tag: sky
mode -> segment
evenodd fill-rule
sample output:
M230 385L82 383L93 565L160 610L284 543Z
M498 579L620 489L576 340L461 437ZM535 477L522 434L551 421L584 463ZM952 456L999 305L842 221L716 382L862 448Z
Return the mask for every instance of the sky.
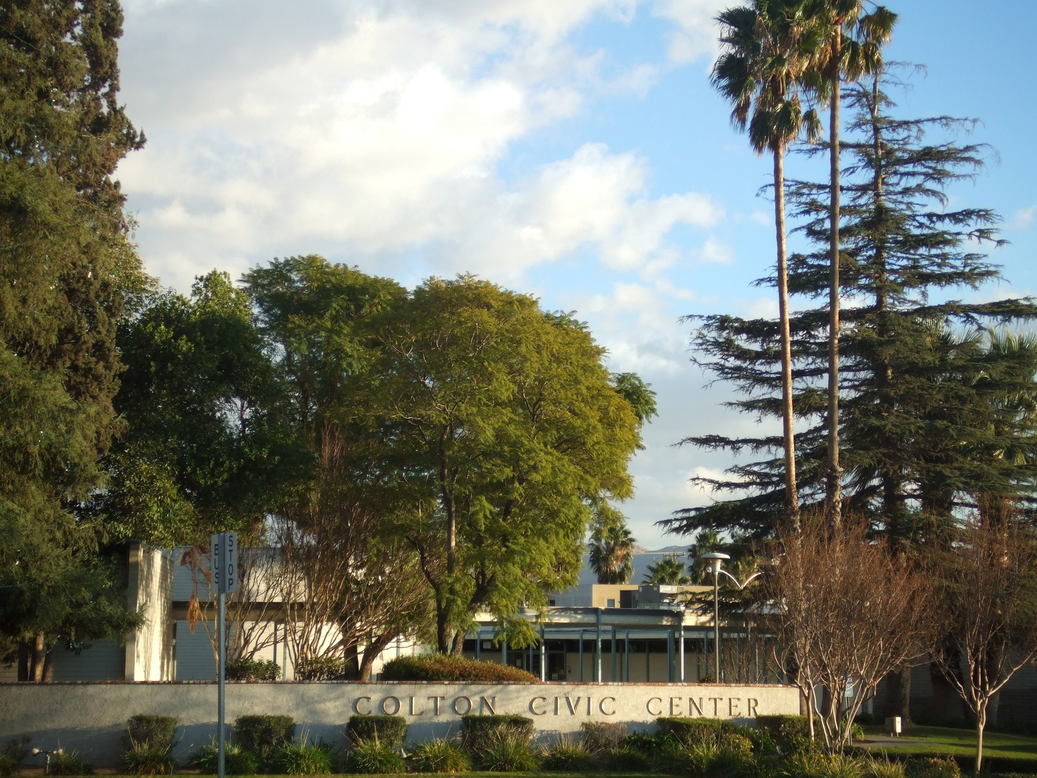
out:
M242 0L124 0L124 35L120 45L121 101L149 142L118 167L141 259L160 284L186 293L195 277L217 268L235 277L276 257L316 254L413 287L428 277L471 273L539 299L543 309L575 312L607 350L610 370L637 372L656 391L660 414L644 429L645 448L630 463L637 494L621 506L637 542L650 548L691 542L656 525L680 508L705 504L715 497L688 479L721 472L733 460L677 443L689 435L750 432L759 422L722 408L731 391L691 362L689 315L719 313L749 316L777 314L772 290L751 285L773 265L771 202L761 193L772 167L729 122L730 109L708 83L717 50L715 16L733 0ZM895 97L904 119L943 114L981 120L967 141L991 144L988 165L975 181L955 185L948 205L994 208L1010 245L993 253L1007 281L972 294L992 299L1037 292L1037 160L1031 139L1037 59L1029 55L1037 8L1030 0L898 0L887 5L900 16L885 58L925 65Z

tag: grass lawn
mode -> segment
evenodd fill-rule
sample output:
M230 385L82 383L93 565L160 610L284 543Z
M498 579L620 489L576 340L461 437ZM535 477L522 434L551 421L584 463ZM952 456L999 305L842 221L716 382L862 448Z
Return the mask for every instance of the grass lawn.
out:
M915 726L907 729L899 739L884 739L879 743L873 743L871 747L880 750L904 754L941 753L952 755L968 756L975 753L976 732L970 729L924 726ZM994 757L1034 761L1037 766L1037 737L1011 733L992 732L987 730L984 735L984 757ZM885 734L881 728L866 728L865 746L873 735Z

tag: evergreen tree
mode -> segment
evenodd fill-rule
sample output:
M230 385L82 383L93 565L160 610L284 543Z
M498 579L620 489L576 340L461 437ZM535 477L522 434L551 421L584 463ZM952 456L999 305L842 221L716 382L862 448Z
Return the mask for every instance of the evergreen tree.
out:
M0 489L0 653L10 656L17 646L23 646L23 677L41 680L46 674L48 649L75 630L80 640L123 628L129 623L104 607L77 626L69 602L114 603L106 576L96 576L96 529L77 520L73 508L102 483L98 461L120 427L112 405L120 369L114 334L125 298L144 283L138 259L129 243L120 190L111 177L119 160L143 141L118 104L117 40L121 32L121 15L117 2L45 2L41 0L13 0L0 7L0 245L0 388L1 466L5 477Z
M997 372L990 354L984 357L960 340L960 334L981 323L1037 316L1037 308L1027 300L975 302L952 299L960 289L974 289L1000 276L976 245L998 245L995 212L980 208L947 209L946 188L980 169L983 147L946 140L927 142L927 133L956 132L969 123L943 117L907 121L889 115L892 105L878 78L854 87L846 96L856 115L844 148L850 160L843 177L842 239L844 292L855 303L843 310L843 431L847 489L855 511L870 513L877 525L895 534L912 534L924 517L947 516L991 474L989 458L978 468L976 445L962 446L964 440L991 442L983 387L974 380L980 369ZM702 363L745 395L730 404L763 417L779 415L778 325L775 321L718 315L703 318L694 338ZM781 446L777 437L733 438L703 435L684 442L719 450L746 451L765 456L730 469L728 478L707 481L722 489L749 489L749 497L679 512L669 523L674 530L688 533L703 527L764 535L770 532L781 510L781 464L768 454ZM796 360L796 412L812 422L798 437L800 487L807 502L820 503L824 493L826 343L823 332L828 311L824 307L801 310L792 320ZM790 258L790 289L803 297L825 299L828 291L828 183L790 182L789 199L803 235L818 250Z

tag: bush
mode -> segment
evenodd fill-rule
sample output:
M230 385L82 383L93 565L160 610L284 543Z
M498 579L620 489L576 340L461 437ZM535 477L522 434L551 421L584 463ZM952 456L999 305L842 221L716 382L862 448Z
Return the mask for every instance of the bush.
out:
M407 721L403 716L387 715L362 715L358 714L350 717L344 732L351 743L368 740L376 740L387 746L398 750L402 748L406 738L407 728Z
M260 660L245 658L241 658L226 662L226 679L233 681L275 681L280 678L281 670L277 663L271 660Z
M462 773L471 771L471 761L468 756L459 746L444 739L433 739L421 743L414 748L409 757L410 765L415 772L424 773Z
M176 766L172 753L175 729L178 723L177 717L156 715L138 714L128 719L126 736L127 746L122 758L122 764L126 773L134 775L152 775L171 774Z
M49 774L54 775L83 775L92 774L93 770L91 766L83 761L77 752L73 751L69 752L59 750L50 756L49 767Z
M259 772L260 768L259 761L256 755L246 750L238 744L232 743L225 743L225 773L229 775L253 775ZM218 746L215 742L202 747L195 755L192 760L192 764L205 774L217 775L218 759Z
M495 772L531 772L539 769L540 759L529 738L517 730L505 727L486 731L486 737L480 737L474 746L467 746L478 768Z
M338 680L345 677L346 673L344 663L341 657L307 657L299 660L295 667L295 680L308 681Z
M580 738L583 745L588 752L595 754L616 749L628 734L628 728L626 724L618 722L582 722L580 732Z
M144 743L132 743L122 756L122 765L125 773L131 775L166 775L174 773L175 764L170 745L151 745Z
M504 682L541 683L537 676L515 667L450 655L433 654L435 655L398 657L386 663L380 675L381 680L402 681L459 681L497 683Z
M783 774L789 778L864 778L867 766L866 762L853 757L839 754L830 754L817 751L804 750L793 753L785 759Z
M872 758L865 763L864 770L864 778L906 778L906 772L904 763L885 758L881 759Z
M0 776L10 776L18 772L23 761L29 753L29 738L24 736L20 738L9 740L0 750Z
M714 743L721 734L735 731L735 725L730 722L718 719L678 717L662 717L655 719L662 735L670 735L680 742L688 746L700 743Z
M261 767L269 766L277 748L293 743L294 721L291 716L277 715L249 715L240 717L235 721L235 731L237 742L242 749L255 755Z
M509 735L531 744L534 732L532 719L518 715L464 715L462 719L461 735L463 746L474 756L490 744L500 739L501 735Z
M605 770L631 772L642 772L647 770L650 764L650 757L641 751L628 745L621 744L616 747L599 753L599 770Z
M809 721L806 716L792 715L765 715L757 717L757 726L766 730L772 738L776 748L783 756L814 748L814 742L810 739L809 728Z
M774 740L770 733L767 729L751 726L738 728L738 733L751 741L753 753L757 755L777 755L778 750Z
M127 723L127 735L128 745L157 746L172 747L178 719L174 716L168 716L139 714L131 717Z
M905 773L908 778L961 778L961 770L957 761L950 757L943 757L933 756L929 757L913 758L908 760L905 765Z
M567 734L561 734L555 741L542 749L541 758L541 766L543 770L573 772L588 772L595 766L595 757L584 744L582 740Z
M345 765L347 772L366 774L381 774L404 773L406 769L405 761L397 750L382 744L375 740L368 740L355 743L350 750L347 756Z
M281 746L273 753L272 765L278 774L301 775L326 774L331 773L333 765L333 758L329 747L323 743L311 744L303 742L286 744Z

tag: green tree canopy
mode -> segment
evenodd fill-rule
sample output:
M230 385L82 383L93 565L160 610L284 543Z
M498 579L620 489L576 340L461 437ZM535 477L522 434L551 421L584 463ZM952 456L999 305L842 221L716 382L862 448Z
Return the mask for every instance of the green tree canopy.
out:
M117 2L44 2L40 0L15 0L0 7L0 245L0 382L0 407L0 466L5 474L0 490L0 630L6 655L19 643L26 648L25 676L39 680L45 676L47 651L74 627L68 602L97 601L99 609L78 625L78 636L87 638L125 627L125 619L103 617L110 590L104 576L94 575L97 532L73 511L103 481L97 463L121 427L112 405L120 369L115 343L116 325L126 298L140 290L145 278L130 244L118 186L111 178L119 159L143 142L117 103L118 78L116 42L121 33L121 15ZM83 582L98 581L94 590L82 589Z
M627 497L632 489L626 463L639 443L639 422L633 405L618 391L602 363L603 350L595 344L584 326L569 316L543 312L534 299L467 276L451 281L429 280L372 323L377 356L366 402L393 426L394 492L409 503L409 515L400 528L421 555L422 568L436 599L438 647L444 651L456 649L476 610L486 609L506 621L522 606L543 606L547 592L574 584L580 568L581 546L595 501Z

